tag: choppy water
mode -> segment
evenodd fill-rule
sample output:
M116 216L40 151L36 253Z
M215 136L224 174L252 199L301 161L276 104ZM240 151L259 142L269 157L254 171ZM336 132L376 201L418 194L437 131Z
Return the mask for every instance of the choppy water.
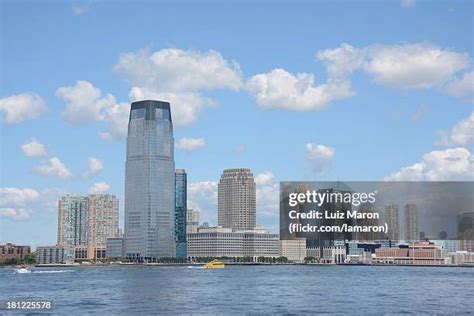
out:
M150 267L111 266L105 267L49 268L33 268L30 274L15 274L13 269L0 269L0 300L52 300L54 305L53 313L74 315L99 312L104 315L117 314L207 314L283 314L322 313L376 314L385 313L461 313L474 311L474 268L462 268L335 266L228 266L224 269L205 269L182 267Z

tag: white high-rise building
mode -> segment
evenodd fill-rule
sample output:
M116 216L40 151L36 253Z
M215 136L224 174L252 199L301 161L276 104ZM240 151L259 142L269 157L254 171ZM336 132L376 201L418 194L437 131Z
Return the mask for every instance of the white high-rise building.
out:
M188 209L186 213L186 230L187 234L191 233L195 233L198 231L199 223L199 211L192 209Z
M237 169L227 169L223 171L218 186L218 225L225 228L244 229L254 229L256 226L256 187L253 175L250 169L242 168Z

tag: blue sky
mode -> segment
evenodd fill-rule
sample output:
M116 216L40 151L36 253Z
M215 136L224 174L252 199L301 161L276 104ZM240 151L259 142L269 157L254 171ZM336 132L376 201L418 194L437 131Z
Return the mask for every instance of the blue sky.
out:
M473 122L473 3L469 1L406 1L237 1L224 4L217 1L191 2L63 1L1 1L1 80L0 84L1 150L0 242L9 241L36 245L56 243L56 200L63 193L109 192L118 195L123 206L126 114L129 102L142 98L160 98L171 102L175 126L176 166L187 170L189 183L189 205L201 211L201 221L216 223L216 185L223 168L250 167L257 179L258 223L276 230L278 222L278 180L473 180L472 136Z

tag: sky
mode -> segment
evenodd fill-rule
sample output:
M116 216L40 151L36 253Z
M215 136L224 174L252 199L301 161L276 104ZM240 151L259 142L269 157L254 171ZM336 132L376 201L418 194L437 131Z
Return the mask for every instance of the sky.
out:
M473 1L226 1L18 1L1 0L0 104L1 138L0 210L0 243L10 242L34 245L55 244L57 235L57 200L65 193L107 192L119 196L122 227L124 190L125 140L130 102L143 99L170 101L174 125L176 167L188 172L188 207L200 210L200 222L217 223L217 185L221 172L227 168L245 167L252 169L257 185L257 223L278 232L279 181L328 180L376 181L383 180L473 180L474 75L473 70Z

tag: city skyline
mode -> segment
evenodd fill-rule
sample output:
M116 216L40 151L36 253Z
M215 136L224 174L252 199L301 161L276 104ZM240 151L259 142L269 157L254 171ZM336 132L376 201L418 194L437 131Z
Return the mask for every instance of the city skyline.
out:
M246 166L253 171L256 184L257 222L276 232L278 228L278 180L340 179L365 180L400 179L423 180L472 180L472 86L472 3L465 1L415 2L405 7L399 0L386 3L346 4L348 14L341 11L340 6L329 2L279 3L269 7L266 3L245 4L229 11L233 4L188 4L190 11L165 3L136 6L126 2L119 8L107 3L83 3L81 11L72 3L37 4L5 1L2 5L3 36L2 63L3 80L1 85L0 106L2 130L2 178L0 190L0 242L54 244L57 226L56 201L66 193L108 192L125 201L124 177L125 141L130 102L149 98L169 101L175 108L176 166L188 171L188 207L200 211L201 221L216 225L217 185L221 170ZM159 28L152 13L166 11ZM142 23L129 23L129 13L143 17ZM124 207L122 202L119 221L124 224ZM294 21L281 29L281 21ZM443 32L434 27L442 20ZM388 17L398 22L387 24Z

